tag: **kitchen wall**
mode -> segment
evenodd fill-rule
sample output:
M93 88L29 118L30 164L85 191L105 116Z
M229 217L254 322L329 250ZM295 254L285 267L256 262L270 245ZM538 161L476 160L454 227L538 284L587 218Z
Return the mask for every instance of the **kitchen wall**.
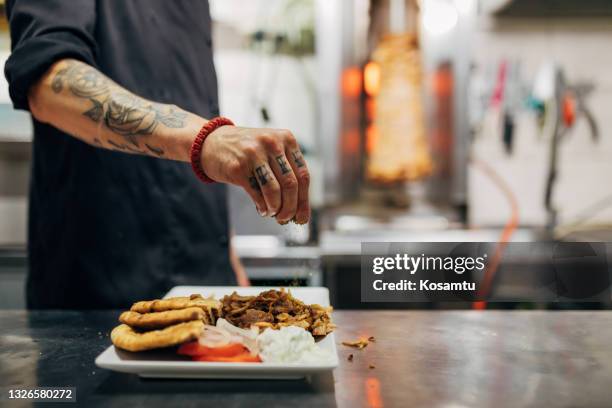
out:
M612 204L597 213L590 208L595 203L612 201L612 186L609 180L612 173L612 55L609 51L612 44L612 20L600 18L578 19L497 19L483 17L478 20L473 36L473 56L478 70L494 67L503 60L520 62L523 77L527 84L532 82L540 65L548 61L555 61L563 66L569 81L592 81L596 88L588 100L588 105L592 110L599 126L601 140L596 144L592 143L589 128L584 119L579 119L562 144L560 151L559 179L553 199L559 209L560 223L567 223L585 212L590 215L589 224L612 224ZM472 154L492 165L503 176L518 198L522 223L528 225L542 225L546 221L543 200L550 136L540 136L533 112L522 109L517 116L515 150L512 156L505 155L502 147L499 126L494 114L489 113L485 119L473 145ZM475 167L471 165L469 173L469 218L474 225L503 224L509 213L507 202L497 188Z
M315 141L314 119L316 107L313 102L316 97L315 90L315 62L314 55L299 57L282 54L273 55L267 51L261 52L249 45L250 35L257 30L282 31L286 30L277 20L288 1L252 0L245 9L243 0L211 0L211 12L215 23L214 28L215 62L219 81L220 103L222 112L244 126L265 126L287 128L292 130L302 145L313 149ZM271 120L266 124L262 118L260 107L265 105L268 109Z

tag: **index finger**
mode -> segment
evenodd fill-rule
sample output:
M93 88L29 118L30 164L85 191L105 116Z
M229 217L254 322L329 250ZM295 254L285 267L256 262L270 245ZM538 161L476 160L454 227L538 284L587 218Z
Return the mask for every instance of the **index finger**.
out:
M286 155L296 177L298 182L297 210L294 220L297 224L305 224L309 221L310 217L309 191L310 179L310 174L302 153L297 145L288 147L286 151Z

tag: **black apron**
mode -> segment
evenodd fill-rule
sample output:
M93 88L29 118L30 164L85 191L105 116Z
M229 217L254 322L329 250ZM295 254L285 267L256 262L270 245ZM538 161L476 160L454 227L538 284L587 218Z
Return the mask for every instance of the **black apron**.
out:
M159 297L174 285L234 285L236 281L229 262L227 196L224 184L204 185L193 174L188 164L109 151L92 147L54 128L34 120L33 162L30 195L28 248L30 261L27 288L27 303L30 308L125 308L134 301ZM158 102L171 103L207 118L218 116L217 84L211 45L211 25L208 2L201 0L49 0L43 1L9 0L7 4L13 51L4 69L15 108L28 109L27 90L58 58L75 58L90 64L130 91Z

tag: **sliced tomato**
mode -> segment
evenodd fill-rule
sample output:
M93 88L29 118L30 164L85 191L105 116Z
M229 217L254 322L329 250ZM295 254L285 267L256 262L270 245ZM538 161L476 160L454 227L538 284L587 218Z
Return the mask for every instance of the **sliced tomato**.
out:
M248 351L241 354L229 357L217 356L207 355L193 356L192 359L193 361L214 362L242 362L257 363L262 361L258 356L254 356Z
M202 353L201 348L202 347L199 343L198 341L194 341L180 345L177 351L178 354L182 355L193 356L198 355Z
M241 344L235 343L217 347L209 347L203 346L197 341L193 342L187 343L181 345L178 350L178 354L190 356L204 356L227 357L231 357L239 355L248 350Z

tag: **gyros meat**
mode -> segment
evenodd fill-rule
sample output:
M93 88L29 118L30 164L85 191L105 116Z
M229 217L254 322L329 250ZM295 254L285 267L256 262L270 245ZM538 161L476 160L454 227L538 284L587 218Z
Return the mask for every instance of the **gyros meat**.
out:
M204 323L198 320L187 322L167 327L163 329L144 332L138 332L126 324L122 324L114 328L111 333L111 341L117 347L129 351L135 352L173 346L197 339L204 329Z
M122 313L119 318L120 322L128 325L134 328L143 329L158 329L181 323L197 320L202 320L205 324L214 325L214 321L201 307L190 307L190 308L160 312L145 313L145 314L132 311L127 311Z
M289 292L272 290L261 293L257 296L240 296L235 292L221 299L222 305L221 316L233 324L241 328L248 328L252 325L277 329L286 326L298 326L310 331L313 336L324 336L333 331L335 326L331 321L331 307L323 307L317 304L307 305L292 296Z

